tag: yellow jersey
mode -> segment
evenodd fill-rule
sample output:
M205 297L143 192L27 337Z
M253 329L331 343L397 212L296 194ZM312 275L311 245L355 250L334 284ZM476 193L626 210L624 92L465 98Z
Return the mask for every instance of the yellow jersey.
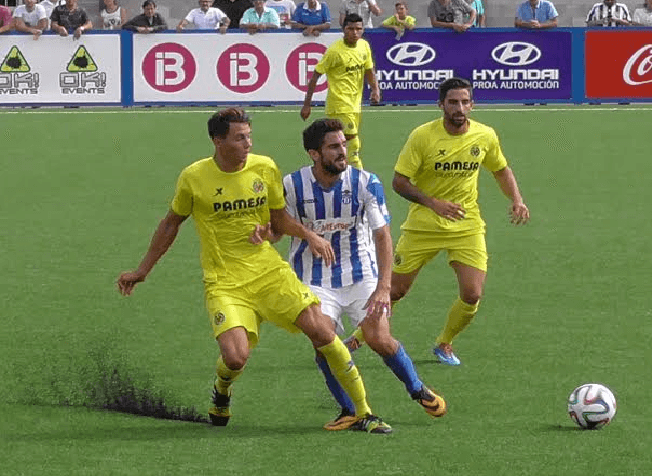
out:
M270 219L270 209L283 209L285 205L280 170L271 158L249 153L244 169L230 173L221 171L212 157L200 160L185 168L179 176L171 208L174 213L184 216L192 216L200 239L201 251L200 257L205 283L219 288L228 289L246 284L286 264L274 247L267 241L260 245L250 244L248 239L257 224L267 224Z
M407 231L421 231L441 234L442 237L471 235L485 232L485 223L481 217L478 202L478 180L480 165L492 172L500 171L508 165L502 152L498 138L493 128L471 120L467 132L460 135L451 135L444 129L443 118L422 125L413 130L400 153L394 171L408 177L412 183L428 196L460 204L466 212L465 217L458 221L450 221L438 215L430 209L417 203L410 204L407 218L400 228Z
M373 68L373 62L371 50L368 42L363 39L358 40L355 46L348 46L342 38L331 44L319 62L315 67L315 71L321 74L326 74L328 82L328 90L325 110L325 114L360 113L363 92L365 71Z

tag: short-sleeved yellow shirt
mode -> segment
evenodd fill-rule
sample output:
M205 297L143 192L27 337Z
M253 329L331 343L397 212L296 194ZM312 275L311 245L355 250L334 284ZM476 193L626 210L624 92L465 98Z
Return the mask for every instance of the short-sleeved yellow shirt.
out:
M171 208L174 213L184 216L192 216L199 236L201 248L201 265L203 269L205 283L220 289L227 289L247 284L286 264L274 247L267 241L259 245L250 244L248 239L257 224L267 224L270 219L270 209L283 209L285 205L280 171L271 158L250 153L243 170L231 173L221 171L212 157L200 160L185 168L179 176Z
M395 26L405 28L405 26L398 21L396 17L393 15L389 17L382 22L382 25L387 26ZM405 24L412 27L416 26L416 19L413 17L408 15L404 20Z
M480 165L492 172L500 171L508 165L502 152L497 135L492 128L471 119L467 133L459 135L451 135L445 130L442 118L422 125L413 130L399 155L394 171L410 178L411 182L428 196L443 200L461 204L466 212L464 220L450 221L438 215L428 208L416 203L411 203L407 218L400 228L406 231L420 231L441 234L442 237L467 235L485 232L485 223L481 217L477 201L478 195L478 181Z
M327 95L325 111L326 115L340 113L357 113L361 111L361 104L363 92L365 71L373 68L373 59L369 43L363 39L358 40L355 46L349 46L340 38L329 47L319 62L315 67L315 71L321 74L326 74L329 87Z

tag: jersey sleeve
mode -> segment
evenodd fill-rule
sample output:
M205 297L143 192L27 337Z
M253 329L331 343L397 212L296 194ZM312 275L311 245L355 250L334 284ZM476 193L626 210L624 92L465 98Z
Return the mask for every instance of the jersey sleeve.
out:
M483 162L483 166L491 172L496 172L508 166L507 161L501 149L500 143L495 131L492 130L489 142L487 153Z
M315 67L315 71L320 74L326 74L328 70L332 68L334 56L330 47L324 54L321 59Z
M283 180L284 195L286 204L286 210L290 216L296 219L300 219L299 218L297 207L297 199L294 187L293 187L291 175L286 175Z
M370 174L370 177L366 187L365 202L365 209L369 225L372 230L378 229L390 224L391 220L391 217L388 210L382 182L378 178L375 174Z
M272 162L269 168L269 172L267 181L268 193L268 207L271 209L281 209L285 208L285 202L282 179L280 171L277 165L272 160Z
M421 154L418 149L416 134L414 130L410 135L399 155L394 171L409 178L413 178L417 173L421 166L422 160Z
M188 216L192 214L193 204L193 195L191 186L186 172L183 170L178 179L174 196L171 205L172 211L178 215L183 216Z

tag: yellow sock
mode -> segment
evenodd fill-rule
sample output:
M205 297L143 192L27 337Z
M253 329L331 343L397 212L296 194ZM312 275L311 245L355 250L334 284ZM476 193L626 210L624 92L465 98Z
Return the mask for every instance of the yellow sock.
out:
M362 169L362 162L360 156L361 142L357 134L354 138L347 141L347 160L350 165L358 169Z
M352 334L357 340L361 346L365 344L363 333L361 327L357 327L353 333Z
M229 390L234 381L243 373L244 367L239 370L232 370L227 367L224 363L221 355L217 362L216 369L216 374L215 385L219 393L223 395L229 395Z
M354 403L356 416L361 417L372 412L366 400L366 393L362 379L354 363L348 350L337 335L332 342L322 347L316 349L323 354L333 374L342 387Z
M470 324L478 309L479 305L479 301L473 305L464 302L458 297L449 310L447 321L442 333L437 338L436 343L439 344L443 342L450 344L455 337L459 334Z

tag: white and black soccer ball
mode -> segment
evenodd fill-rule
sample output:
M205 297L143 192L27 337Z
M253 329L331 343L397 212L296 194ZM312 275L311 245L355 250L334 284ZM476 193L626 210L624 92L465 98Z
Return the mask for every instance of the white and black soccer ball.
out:
M570 417L577 425L583 429L597 429L609 424L616 414L617 406L616 400L612 391L604 385L595 383L588 383L575 388L570 395L568 399L568 412Z

